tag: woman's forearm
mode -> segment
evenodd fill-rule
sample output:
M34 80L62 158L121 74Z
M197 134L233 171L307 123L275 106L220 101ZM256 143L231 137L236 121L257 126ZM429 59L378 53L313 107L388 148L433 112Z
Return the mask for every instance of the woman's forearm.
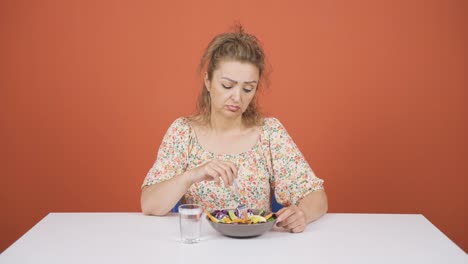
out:
M144 187L142 191L141 198L141 208L143 213L147 215L165 215L170 212L173 207L181 198L186 193L188 189L192 184L187 171L170 179L159 183Z
M325 191L321 190L317 190L310 193L299 201L298 207L304 212L306 218L306 222L309 223L315 221L326 213L328 209L328 205L327 198Z

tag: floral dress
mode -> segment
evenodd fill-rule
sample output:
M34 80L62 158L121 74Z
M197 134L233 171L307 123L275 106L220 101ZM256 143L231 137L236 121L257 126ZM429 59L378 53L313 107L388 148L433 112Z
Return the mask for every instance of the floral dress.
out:
M183 197L183 203L189 203L200 204L207 210L230 208L235 208L240 204L244 204L249 208L261 209L271 211L271 196L273 192L278 203L284 206L295 205L305 196L313 191L323 189L323 180L316 177L306 160L293 141L282 124L275 118L265 118L262 126L262 130L256 143L250 150L237 155L212 153L204 149L199 143L188 118L183 117L175 120L166 133L158 151L157 159L145 178L142 187L162 182L213 159L217 159L232 162L238 167L237 183L239 192L235 191L231 186L217 185L212 181L204 181L193 184Z

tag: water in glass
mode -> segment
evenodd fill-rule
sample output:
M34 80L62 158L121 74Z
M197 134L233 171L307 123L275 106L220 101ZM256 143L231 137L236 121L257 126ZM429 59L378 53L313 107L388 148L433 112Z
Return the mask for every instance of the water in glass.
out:
M202 221L201 216L202 218L202 208L198 205L193 205L187 204L185 205L181 205L179 208L180 227L181 239L183 243L190 243L188 244L196 243L200 241L201 226Z

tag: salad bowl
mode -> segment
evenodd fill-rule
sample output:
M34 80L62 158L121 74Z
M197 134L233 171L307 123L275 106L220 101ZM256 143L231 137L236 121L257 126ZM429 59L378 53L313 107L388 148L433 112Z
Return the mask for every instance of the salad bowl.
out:
M247 216L242 216L241 212L239 212L239 208L235 209L230 209L216 210L209 212L205 212L207 220L213 229L226 236L236 238L250 238L259 236L272 229L276 221L276 215L271 213L265 213L261 210L252 209L248 209Z

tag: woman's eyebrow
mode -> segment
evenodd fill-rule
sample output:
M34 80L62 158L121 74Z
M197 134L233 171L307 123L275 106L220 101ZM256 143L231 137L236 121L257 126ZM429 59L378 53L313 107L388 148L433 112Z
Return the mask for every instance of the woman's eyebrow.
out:
M221 77L221 79L224 79L234 83L238 83L238 82L227 77ZM258 82L254 80L252 81L248 81L244 82L245 84L256 83Z

